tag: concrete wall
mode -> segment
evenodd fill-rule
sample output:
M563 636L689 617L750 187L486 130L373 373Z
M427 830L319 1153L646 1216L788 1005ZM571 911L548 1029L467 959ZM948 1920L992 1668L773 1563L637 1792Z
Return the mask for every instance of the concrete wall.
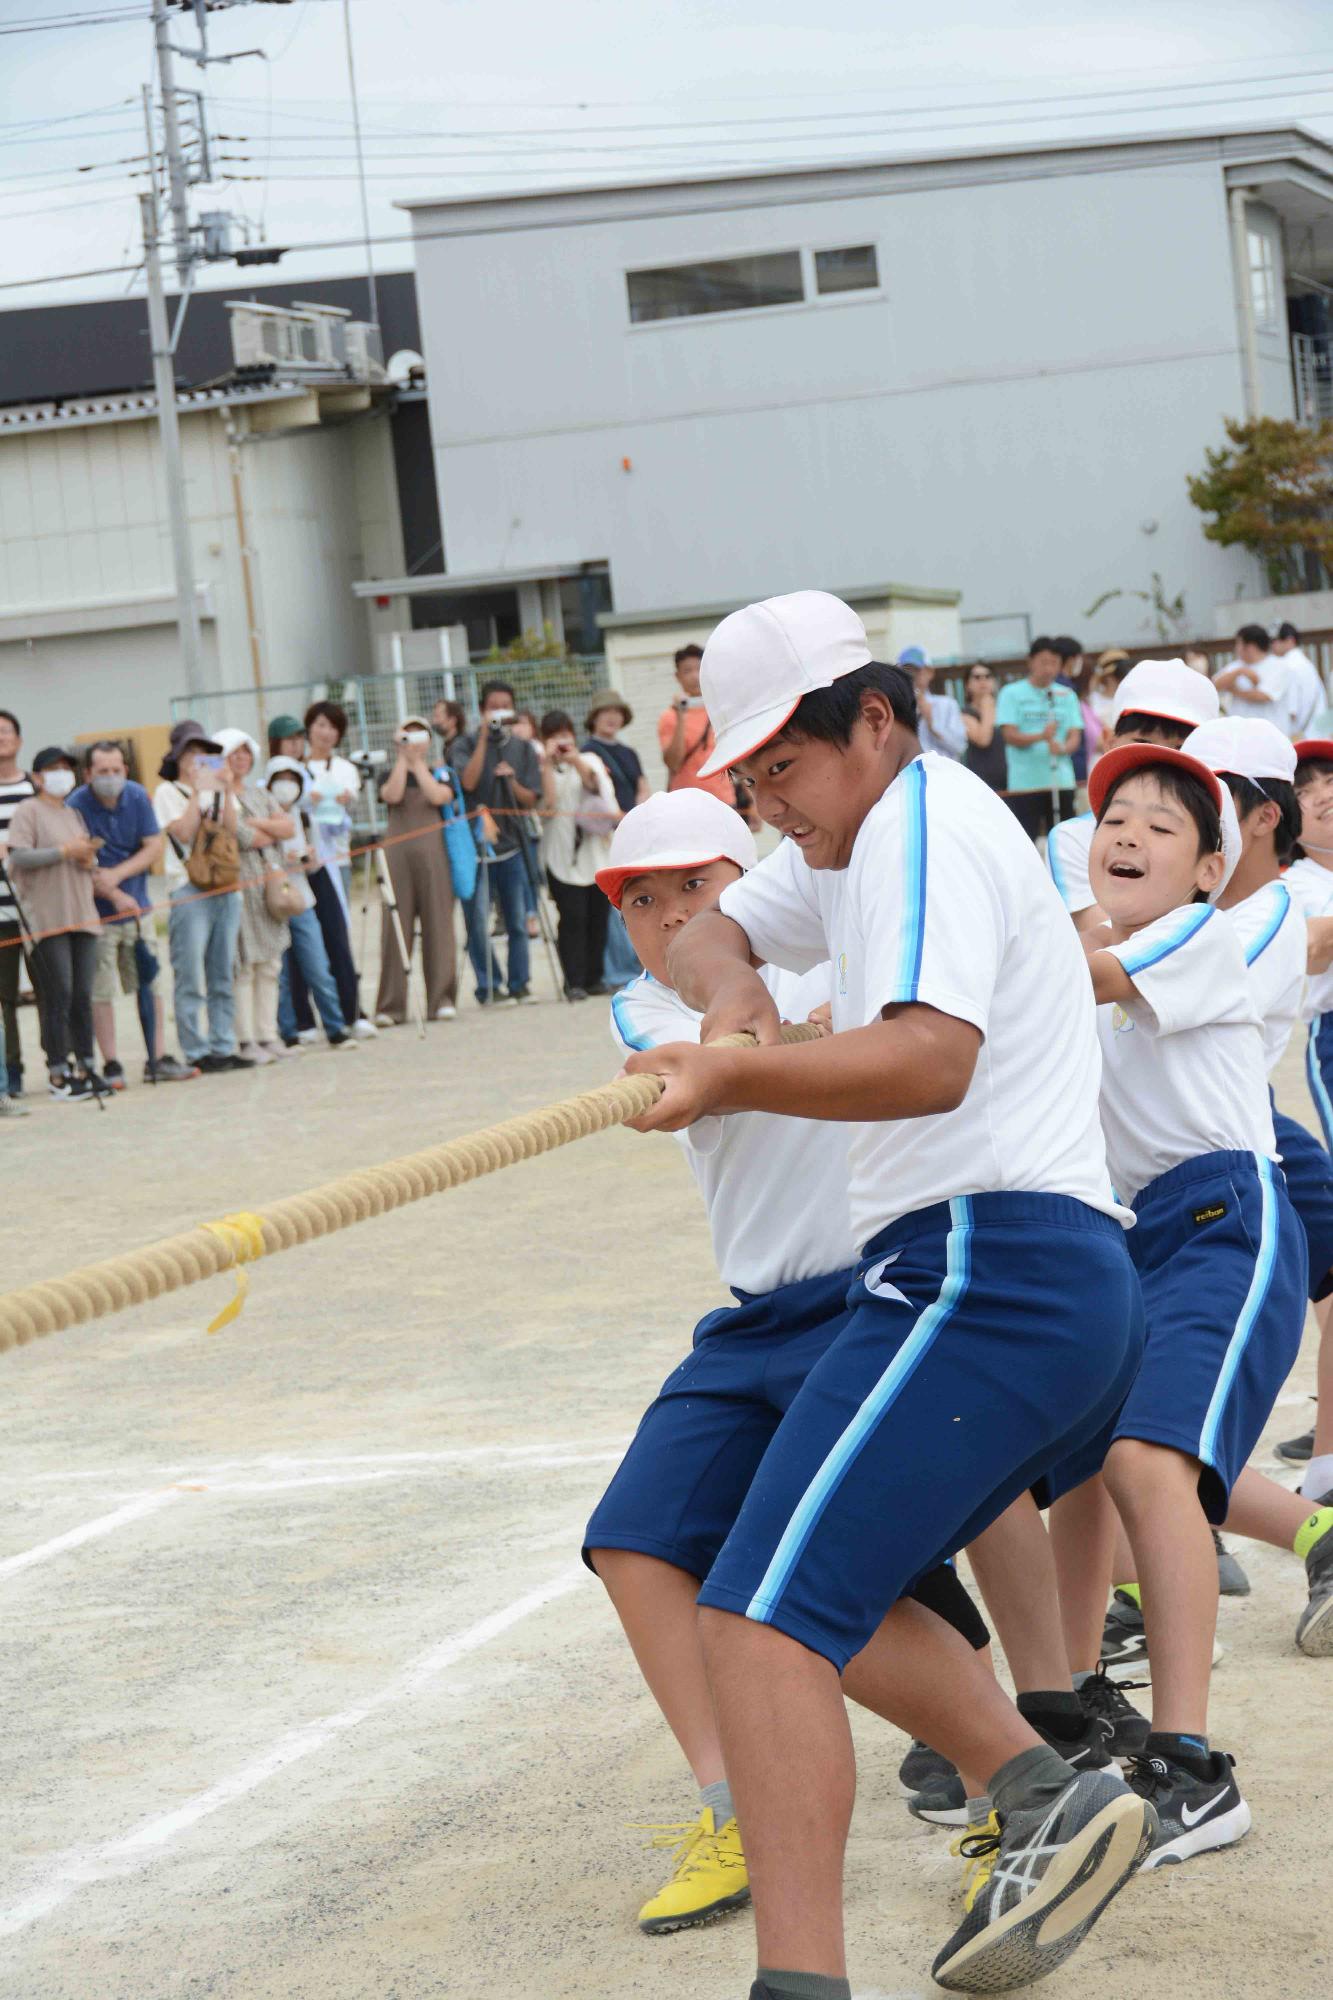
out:
M609 558L616 610L746 599L821 577L868 583L885 574L962 587L968 616L1028 610L1037 627L1080 630L1091 642L1151 630L1148 611L1128 596L1090 620L1085 609L1104 590L1145 588L1155 568L1170 595L1184 588L1193 619L1256 579L1249 558L1205 542L1183 484L1243 401L1227 210L1220 163L1164 160L1146 167L824 197L813 175L806 198L687 211L689 190L670 191L681 212L620 213L563 227L554 211L539 226L438 237L449 211L419 211L418 281L444 533L451 566L463 572ZM625 270L748 252L870 242L877 245L882 291L786 308L630 327ZM1271 395L1288 397L1281 353L1262 358Z
M171 699L186 693L174 620L174 585L155 424L132 421L0 436L0 703L19 710L30 747L90 730L136 727L168 718ZM352 598L351 583L368 573L400 574L402 550L389 424L369 418L245 441L240 447L241 496L252 566L265 683L373 671L373 646L366 616ZM195 572L204 608L202 690L252 686L253 672L239 533L225 415L216 410L182 415L181 433ZM258 707L203 702L206 718L255 727Z

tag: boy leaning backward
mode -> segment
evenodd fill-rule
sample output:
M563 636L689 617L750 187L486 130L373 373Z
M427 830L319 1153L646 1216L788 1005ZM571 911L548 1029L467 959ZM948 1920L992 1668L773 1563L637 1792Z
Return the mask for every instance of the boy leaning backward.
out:
M1264 1508L1263 1494L1247 1495L1245 1467L1300 1345L1309 1275L1305 1235L1279 1167L1267 1085L1262 1004L1246 960L1258 937L1251 912L1228 918L1217 907L1243 855L1233 790L1210 765L1216 760L1236 781L1265 768L1253 744L1211 722L1186 739L1183 750L1145 743L1119 747L1094 765L1088 790L1096 821L1089 880L1108 927L1086 934L1103 1058L1102 1116L1114 1184L1137 1214L1130 1248L1143 1288L1147 1333L1143 1364L1116 1425L1104 1473L1134 1554L1153 1673L1153 1728L1130 1781L1157 1812L1161 1833L1148 1865L1180 1860L1241 1838L1251 1821L1228 1756L1212 1747L1206 1730L1218 1573L1209 1523L1263 1533L1245 1514ZM1333 1509L1310 1510L1282 1493L1294 1515L1289 1543L1303 1556L1333 1528Z
M1141 1356L1141 1305L1099 1127L1095 1010L1083 952L1039 857L1002 801L967 770L918 748L913 688L901 670L875 662L856 613L824 592L801 592L748 607L721 622L704 653L703 693L718 736L712 766L736 770L783 844L682 927L667 952L671 986L702 1019L700 1037L629 1056L626 1067L664 1075L667 1088L641 1129L685 1130L719 1114L761 1111L848 1127L847 1179L857 1263L848 1316L786 1408L698 1597L709 1682L746 1851L760 1956L751 2000L848 2000L842 1917L842 1863L855 1779L843 1697L844 1670L876 1683L875 1707L985 1785L1001 1825L991 1876L932 1968L949 1991L1007 1991L1063 1963L1146 1855L1157 1823L1151 1805L1108 1771L1077 1772L1037 1736L961 1638L906 1598L914 1581L975 1537L1052 1468L1100 1454ZM803 972L831 963L833 1036L802 1046L781 1046L779 1012L759 965ZM705 1044L744 1029L762 1044L742 1051ZM1059 1026L1033 1044L1033 1019Z
M586 1531L584 1557L607 1588L643 1674L696 1777L701 1807L697 1820L658 1829L658 1843L676 1853L672 1876L640 1912L639 1925L650 1934L707 1922L749 1901L748 1877L706 1679L696 1606L697 1594L732 1526L780 1420L813 1366L848 1323L855 1272L847 1189L847 1126L758 1113L703 1122L678 1135L707 1210L715 1260L737 1303L708 1314L696 1329L692 1353L665 1381ZM668 984L666 949L678 930L756 863L755 840L739 814L710 793L688 789L652 797L622 819L597 883L623 915L644 972L612 1000L612 1035L625 1055L698 1035L700 1021ZM917 1585L916 1595L980 1649L988 1644L987 1628L952 1568L941 1564ZM801 1021L829 1000L830 968L823 963L804 975L770 971L765 982L782 1017ZM873 1676L862 1689L854 1668L847 1691L876 1706Z

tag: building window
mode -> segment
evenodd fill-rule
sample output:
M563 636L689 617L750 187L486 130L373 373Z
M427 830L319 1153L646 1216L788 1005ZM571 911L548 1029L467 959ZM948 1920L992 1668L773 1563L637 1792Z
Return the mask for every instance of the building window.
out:
M879 283L876 247L872 244L845 248L815 250L814 257L816 291L822 296L877 288Z
M800 251L788 251L627 273L627 282L631 324L799 303L804 299Z
M1267 332L1281 331L1279 308L1279 279L1276 241L1270 232L1252 228L1247 231L1251 305L1256 329Z

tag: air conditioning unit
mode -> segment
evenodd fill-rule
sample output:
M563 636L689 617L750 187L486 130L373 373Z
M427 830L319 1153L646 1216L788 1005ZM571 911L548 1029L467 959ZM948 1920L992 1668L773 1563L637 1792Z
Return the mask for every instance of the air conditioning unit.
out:
M382 370L374 377L368 371L369 335L378 341L378 329L350 321L343 309L302 304L286 307L251 301L228 301L234 363L238 369L267 367L288 377L382 379Z

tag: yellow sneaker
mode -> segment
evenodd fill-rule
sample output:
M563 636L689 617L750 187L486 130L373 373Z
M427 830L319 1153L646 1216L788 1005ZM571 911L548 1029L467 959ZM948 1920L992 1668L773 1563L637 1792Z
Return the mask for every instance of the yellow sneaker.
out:
M964 1861L963 1906L966 1913L970 1913L976 1900L986 1885L994 1868L1000 1840L1000 1825L993 1808L985 1821L970 1825L951 1843L950 1852Z
M639 1912L639 1927L649 1935L705 1923L749 1902L748 1876L736 1818L716 1829L712 1808L705 1807L696 1821L657 1828L650 1847L674 1849L677 1857L672 1877Z

